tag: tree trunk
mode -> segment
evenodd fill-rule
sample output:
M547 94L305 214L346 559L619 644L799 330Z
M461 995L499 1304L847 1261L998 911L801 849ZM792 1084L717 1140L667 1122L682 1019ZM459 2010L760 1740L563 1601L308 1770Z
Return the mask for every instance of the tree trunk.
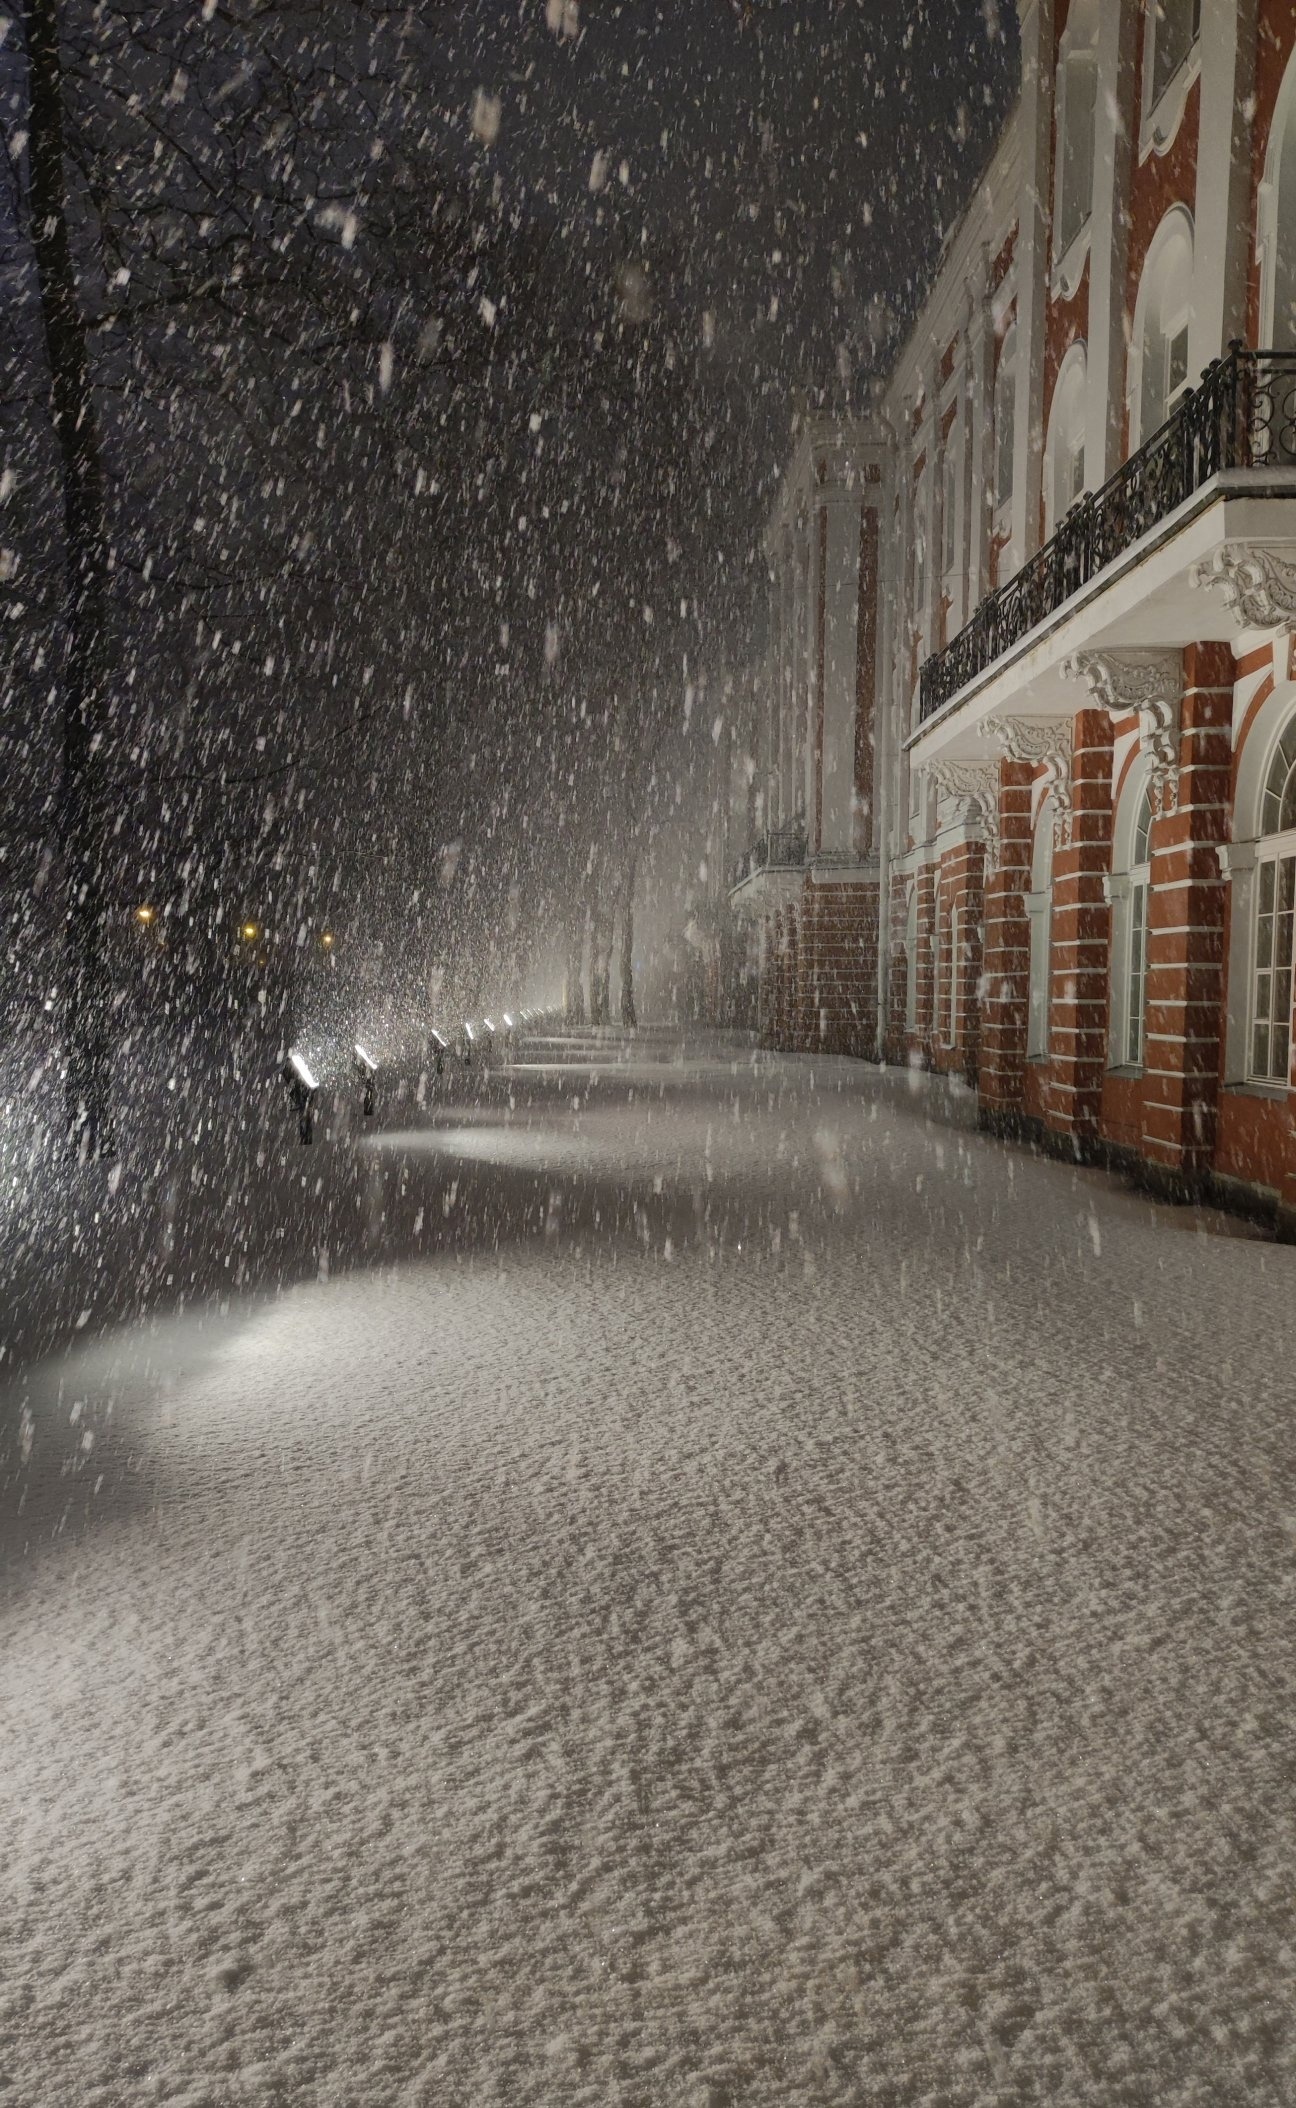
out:
M106 709L107 535L100 437L68 225L63 138L63 91L56 0L26 0L25 25L29 80L30 219L49 369L51 417L59 451L65 526L65 656L63 669L62 772L59 818L64 865L66 945L64 1005L67 1123L70 1140L85 1158L112 1152L109 1113L111 988L104 951L105 917L103 874L105 839Z
M613 916L601 892L591 901L590 918L591 942L590 965L590 1022L595 1025L607 1025L610 1021L611 956L614 937Z
M579 1028L585 1024L585 1010L583 986L583 965L585 916L584 907L569 923L567 933L567 948L564 987L564 1014L568 1027Z
M636 869L636 858L632 853L627 859L623 876L620 909L621 942L620 949L620 1013L622 1026L631 1029L637 1027L637 1012L633 982L634 900Z

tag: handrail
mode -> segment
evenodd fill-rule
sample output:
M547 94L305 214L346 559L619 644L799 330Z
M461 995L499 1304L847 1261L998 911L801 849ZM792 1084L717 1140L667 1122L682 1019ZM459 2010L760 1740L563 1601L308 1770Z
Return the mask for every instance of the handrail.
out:
M920 722L925 723L981 673L1213 477L1226 470L1296 465L1296 352L1254 350L1235 342L1226 356L1205 369L1200 385L1182 399L1170 416L1097 492L1083 495L1050 538L1014 576L981 602L972 618L947 646L927 659L920 672Z
M808 845L804 821L798 816L792 821L766 831L735 861L730 873L730 891L757 872L772 869L799 869L805 865Z

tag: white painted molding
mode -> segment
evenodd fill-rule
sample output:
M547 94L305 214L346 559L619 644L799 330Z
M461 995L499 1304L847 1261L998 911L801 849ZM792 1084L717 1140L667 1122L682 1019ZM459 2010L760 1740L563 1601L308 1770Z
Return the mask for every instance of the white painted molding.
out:
M1154 809L1163 815L1175 812L1178 802L1179 744L1183 662L1176 651L1081 652L1062 663L1063 676L1083 682L1095 702L1115 720L1131 714L1137 717L1140 748L1147 760Z
M1053 800L1055 846L1062 847L1070 844L1073 809L1071 765L1071 728L1069 723L991 716L984 726L1010 760L1044 767L1047 793Z
M987 869L993 870L999 867L1001 842L999 811L999 771L996 763L971 764L937 761L929 765L930 778L940 794L977 807L985 839Z
M1237 877L1246 877L1254 870L1256 859L1256 844L1252 842L1223 842L1215 845L1215 853L1219 865L1221 878L1227 882Z
M1268 546L1238 541L1225 543L1192 571L1194 586L1219 589L1227 607L1236 613L1244 628L1296 628L1296 545L1286 545L1290 555Z

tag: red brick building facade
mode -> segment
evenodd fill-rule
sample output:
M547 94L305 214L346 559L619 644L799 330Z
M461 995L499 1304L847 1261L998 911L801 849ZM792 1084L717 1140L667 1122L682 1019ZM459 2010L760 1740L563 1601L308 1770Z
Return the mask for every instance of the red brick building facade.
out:
M870 418L803 430L770 528L771 652L756 741L757 833L730 900L745 920L770 1044L876 1055L960 1074L976 1085L985 1122L1287 1215L1296 1210L1296 1098L1292 1078L1296 796L1296 0L1020 0L1023 70L1020 100Z

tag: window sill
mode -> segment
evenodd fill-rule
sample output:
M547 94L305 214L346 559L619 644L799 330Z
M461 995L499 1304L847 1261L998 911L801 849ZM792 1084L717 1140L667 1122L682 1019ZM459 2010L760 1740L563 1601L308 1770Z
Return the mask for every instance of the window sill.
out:
M1293 1095L1291 1086L1286 1084L1248 1080L1226 1081L1222 1087L1225 1093L1260 1101L1285 1102Z
M1201 71L1200 39L1166 85L1156 103L1144 112L1139 141L1140 166L1152 153L1163 157L1175 142L1190 92Z
M1109 1065L1106 1073L1114 1079L1122 1081L1141 1081L1145 1072L1143 1064L1114 1063Z
M1092 219L1090 214L1072 237L1066 249L1054 260L1050 289L1054 298L1072 299L1078 290L1090 250Z

